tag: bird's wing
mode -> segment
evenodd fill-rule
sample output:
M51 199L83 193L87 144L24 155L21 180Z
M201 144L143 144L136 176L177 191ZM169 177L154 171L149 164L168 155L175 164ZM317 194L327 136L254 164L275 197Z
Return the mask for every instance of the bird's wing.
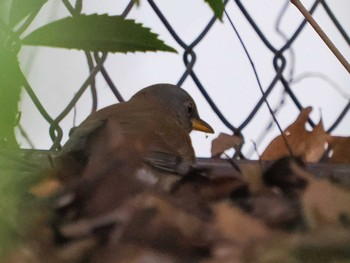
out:
M91 118L93 119L88 119L84 122L77 128L74 130L71 136L62 149L61 154L62 155L81 150L84 148L86 141L88 136L101 127L106 123L106 119Z
M185 130L184 130L175 123L169 122L160 116L157 120L157 123L149 136L153 136L152 142L144 156L144 162L149 165L161 171L175 174L184 175L190 170L190 166L194 163L194 152L191 143L190 138Z
M163 151L159 151L155 150L157 151L152 151L147 154L144 158L144 162L154 168L163 172L167 172L182 175L186 174L189 170L191 165L188 161L184 160L181 156L170 153Z

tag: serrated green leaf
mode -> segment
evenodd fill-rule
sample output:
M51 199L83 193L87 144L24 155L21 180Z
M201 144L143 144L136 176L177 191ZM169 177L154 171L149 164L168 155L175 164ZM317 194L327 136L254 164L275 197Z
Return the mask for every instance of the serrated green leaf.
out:
M12 3L10 11L10 15L9 22L12 27L21 21L30 14L35 11L40 9L47 1L48 0L13 0Z
M213 11L216 17L222 21L223 14L225 6L224 5L222 0L205 0L205 2L207 2Z
M23 43L26 45L45 46L92 51L117 52L156 51L164 51L177 52L172 47L168 46L162 41L158 39L158 35L150 31L150 29L146 28L132 20L125 19L120 16L113 16L92 14L94 15L81 15L72 17L68 17L51 23L36 30L23 39Z
M23 81L23 76L19 67L19 64L15 55L8 51L4 50L0 50L0 106L0 143L1 147L5 147L4 146L12 148L18 146L14 134L14 130L16 123L16 119L18 115L18 103L20 99L20 94Z

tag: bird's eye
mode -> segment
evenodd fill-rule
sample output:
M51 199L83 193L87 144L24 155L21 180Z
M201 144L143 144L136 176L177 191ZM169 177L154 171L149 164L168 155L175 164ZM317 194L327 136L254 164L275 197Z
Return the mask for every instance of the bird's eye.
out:
M188 115L191 115L194 109L194 104L191 102L190 101L187 105L187 111Z

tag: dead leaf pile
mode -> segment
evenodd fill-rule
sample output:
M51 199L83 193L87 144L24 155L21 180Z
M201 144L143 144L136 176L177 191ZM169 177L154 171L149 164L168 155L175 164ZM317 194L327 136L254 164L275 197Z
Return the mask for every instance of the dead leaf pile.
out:
M210 169L194 171L177 181L168 192L156 186L130 196L118 208L93 216L79 215L79 205L75 204L71 207L57 210L56 214L48 219L49 224L45 231L36 229L30 243L25 246L7 262L47 262L48 257L54 262L190 262L214 263L223 262L319 262L348 262L350 258L350 188L325 179L317 179L306 168L301 159L284 157L263 168L257 164L244 164L237 161L240 171L231 166L232 175L226 172L224 176L215 174ZM260 176L260 184L253 181ZM219 160L224 164L230 165L226 160ZM254 180L249 180L249 175L253 175ZM46 241L41 240L45 235Z
M310 172L310 165L304 162L317 162L327 156L329 162L349 162L349 139L329 136L324 130L322 121L310 132L304 128L312 108L303 110L297 120L284 131L284 135L296 157L291 157L282 137L275 138L263 154L261 159L274 161L251 162L227 160L215 158L206 160L203 165L182 178L171 178L171 185L165 189L158 185L144 187L144 182L122 178L117 179L118 192L123 198L111 207L106 207L93 214L82 208L81 203L71 201L74 196L79 196L80 200L92 199L97 194L103 200L116 195L108 192L115 191L115 187L106 187L104 191L98 191L98 184L87 184L83 182L54 196L54 214L45 219L29 238L28 242L6 262L49 262L57 263L80 262L108 263L115 262L127 263L162 262L236 263L311 262L350 262L350 186L334 181L331 174L326 178L318 178L319 174ZM212 155L218 157L227 149L233 147L238 150L243 142L240 138L228 135L221 135L213 144ZM39 189L33 189L40 197L47 194ZM117 173L118 169L112 169L111 173ZM349 165L345 165L344 169L350 170Z

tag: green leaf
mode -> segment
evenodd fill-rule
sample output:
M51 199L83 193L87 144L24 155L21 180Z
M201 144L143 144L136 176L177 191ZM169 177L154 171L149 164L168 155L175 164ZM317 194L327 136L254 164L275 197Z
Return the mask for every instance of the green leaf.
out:
M0 18L3 22L8 23L9 16L9 12L12 2L12 0L0 0ZM0 32L2 31L1 29Z
M47 1L48 0L13 0L12 3L10 11L10 15L9 22L11 26L13 26L20 22L30 14L35 11L40 9Z
M166 45L163 41L159 40L157 35L151 32L150 29L146 28L132 20L127 20L120 16L113 16L92 14L94 15L80 15L72 17L68 17L51 23L36 30L23 39L24 45L30 45L56 47L91 51L118 52L153 51L164 51L177 52L173 48Z
M222 0L205 0L205 2L207 2L213 11L216 17L222 21L224 9L225 7Z
M18 103L20 99L20 94L23 81L23 76L19 67L19 64L15 55L9 51L3 50L0 49L0 116L0 143L1 147L5 146L11 148L17 147L17 144L14 133L14 129L16 125L16 121L18 116Z
M3 262L11 251L15 250L17 246L23 242L25 238L30 232L42 210L38 201L30 192L31 187L37 184L44 177L43 170L37 161L24 154L23 150L18 150L0 149L0 209L1 213L0 220L0 241L1 247L0 262Z

